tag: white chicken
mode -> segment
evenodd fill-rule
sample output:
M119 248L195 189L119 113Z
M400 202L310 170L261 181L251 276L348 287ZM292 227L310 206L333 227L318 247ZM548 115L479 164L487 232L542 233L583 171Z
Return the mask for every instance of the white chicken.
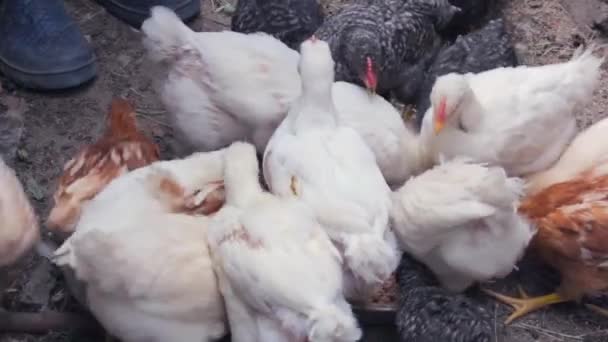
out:
M532 174L526 178L526 194L530 196L555 184L571 180L580 173L608 161L608 118L604 118L578 134L563 153L558 161L548 169L537 173Z
M433 162L426 151L425 146L421 144L418 135L405 125L400 114L390 103L380 96L368 94L366 89L348 82L334 82L332 89L332 96L339 123L352 128L357 131L370 148L376 157L376 161L387 183L392 187L401 186L408 178L421 172L431 167Z
M300 94L300 84L291 80L298 80L297 66L299 54L271 36L263 33L245 34L230 31L216 32L194 32L188 27L168 8L158 6L152 8L150 17L143 23L144 43L152 60L166 64L168 73L160 91L162 101L168 110L175 126L190 145L198 150L209 151L229 145L232 141L245 140L253 142L261 154L274 130L284 117L292 100Z
M496 277L503 277L510 273L523 253L534 233L529 223L517 214L516 205L523 191L523 182L518 178L508 178L503 168L475 164L468 159L459 157L440 164L405 183L399 190L393 193L393 206L391 212L391 222L402 248L427 265L437 276L443 286L452 291L462 291L477 281L484 281Z
M13 263L30 249L39 240L39 227L37 218L20 182L10 167L0 157L0 225L0 267L9 265Z
M295 199L282 199L263 191L259 182L259 169L254 147L248 143L236 142L227 149L225 156L225 174L226 204L213 219L209 231L209 243L217 271L221 290L225 300L231 329L232 340L236 342L347 341L357 341L362 336L350 307L343 296L341 258L339 253L314 217L314 213L306 206Z
M373 153L356 131L348 127L339 125L337 116L332 100L332 87L334 72L334 63L327 43L313 37L301 45L300 69L302 84L302 95L292 106L286 118L277 129L269 142L263 158L264 177L272 193L287 198L297 198L312 207L317 218L344 257L345 267L345 293L349 299L365 299L371 290L384 281L397 267L399 256L394 235L388 225L388 216L391 203L390 191L376 163Z
M163 82L161 90L161 100L168 109L174 125L191 146L198 150L210 151L240 140L252 141L261 154L271 135L286 115L289 107L301 93L301 81L297 69L299 54L272 37L261 33L246 35L229 31L217 32L194 32L186 26L166 7L154 7L150 18L141 26L145 36L144 43L151 58L168 66L168 76ZM398 112L386 101L378 95L368 96L363 88L344 82L335 82L334 87L334 100L340 121L358 131L375 154L380 168L390 185L401 185L422 164L413 133L405 127Z
M223 151L207 153L198 153L184 160L162 161L137 169L114 180L94 198L85 204L75 231L55 253L53 259L57 265L71 268L78 279L86 284L86 302L92 312L109 333L127 342L172 341L213 341L222 337L226 331L224 308L207 243L208 217L173 213L175 211L196 211L196 205L206 205L207 200L217 188L218 179L222 183ZM173 207L179 200L193 207Z
M591 48L583 52L582 47L569 62L540 66L523 66L499 68L476 74L449 74L438 78L431 93L431 107L424 117L421 134L436 162L442 156L449 158L461 155L470 157L474 160L504 167L510 176L521 176L546 169L556 161L577 132L574 113L590 101L599 79L599 68L603 60L593 55Z

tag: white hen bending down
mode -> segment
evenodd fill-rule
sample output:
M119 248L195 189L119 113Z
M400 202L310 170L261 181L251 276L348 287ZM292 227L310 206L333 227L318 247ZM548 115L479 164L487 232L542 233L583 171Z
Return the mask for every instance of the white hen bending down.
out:
M168 110L176 127L194 148L205 152L229 145L232 141L243 140L252 141L261 154L272 133L286 114L289 105L300 93L300 84L289 80L298 79L297 66L299 54L271 36L261 33L248 35L230 31L216 32L193 32L168 8L158 6L151 9L151 17L142 24L142 31L145 35L144 44L151 58L166 65L169 73L160 90L162 101Z
M20 182L11 168L4 161L0 156L0 267L11 264L19 258L39 240L39 230L38 219L26 195Z
M113 335L126 342L171 341L195 342L216 340L225 334L225 318L224 309L207 245L207 217L173 213L177 208L169 206L168 198L185 200L181 204L191 204L194 211L203 206L214 191L219 191L217 181L223 181L223 150L209 153L197 153L183 160L159 161L115 179L95 197L85 204L75 232L55 253L55 263L72 268L77 278L86 284L86 297L90 309L105 328Z
M481 164L476 164L462 158L455 158L411 179L401 188L393 194L393 207L391 211L391 219L394 229L403 248L428 266L438 277L444 287L454 291L462 291L477 281L482 281L508 275L524 251L534 233L529 224L516 213L516 205L523 191L523 182L517 178L508 178L503 169L498 167L487 167Z
M332 87L334 64L326 42L312 38L302 44L300 67L303 91L271 139L264 155L264 175L266 182L274 194L289 198L297 198L312 207L318 219L344 257L347 280L345 293L349 299L363 299L372 287L384 281L396 268L399 257L394 236L388 225L388 216L390 205L390 191L376 163L373 153L360 136L353 129L339 125L337 115L332 102Z
M428 156L417 135L405 125L400 114L390 103L380 96L376 95L369 95L364 88L347 82L334 82L332 89L332 96L340 124L352 128L358 132L374 154L378 165L388 184L392 187L401 186L410 177L424 171L432 166L432 160Z
M556 161L575 135L577 129L574 114L590 101L599 79L599 69L603 59L594 56L589 48L586 52L580 49L569 62L540 66L524 66L499 68L476 74L449 74L438 78L431 93L431 107L425 116L421 133L436 160L442 155L448 158L461 155L470 157L477 161L503 166L510 176L520 176L546 169Z
M233 341L238 342L355 341L362 336L349 306L342 293L341 257L307 206L294 199L282 199L263 191L259 183L258 163L254 147L246 143L236 142L227 149L225 156L225 173L226 205L213 219L209 232L209 243L215 263L222 293L226 303Z

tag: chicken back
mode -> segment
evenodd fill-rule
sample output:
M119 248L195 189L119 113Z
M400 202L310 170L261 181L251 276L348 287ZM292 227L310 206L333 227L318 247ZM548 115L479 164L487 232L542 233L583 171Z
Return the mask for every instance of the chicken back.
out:
M556 184L526 199L519 207L519 211L530 218L538 228L538 232L530 246L547 263L561 272L562 280L558 293L567 298L576 299L586 293L602 290L608 288L608 173L608 162L580 175L572 180Z
M58 187L54 194L54 205L47 220L48 228L71 233L79 216L82 204L96 195L113 179L125 173L159 160L159 149L153 141L138 131L135 118L135 111L128 101L121 99L115 99L111 105L107 121L107 128L103 136L95 143L85 147L74 157L65 164L63 173L58 183Z

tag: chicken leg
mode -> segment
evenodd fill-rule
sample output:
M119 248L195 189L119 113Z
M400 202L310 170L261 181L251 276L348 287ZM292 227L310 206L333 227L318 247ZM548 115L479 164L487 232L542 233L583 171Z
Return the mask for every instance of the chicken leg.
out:
M515 308L515 311L509 316L505 322L505 324L509 324L514 320L524 316L532 312L547 306L558 303L570 301L570 299L564 298L557 293L553 293L546 295L532 298L531 299L519 285L518 287L521 298L516 298L496 293L490 290L484 289L483 290L486 294L498 300Z
M597 306L592 304L585 304L585 307L592 311L593 311L598 314L603 316L608 317L608 310Z

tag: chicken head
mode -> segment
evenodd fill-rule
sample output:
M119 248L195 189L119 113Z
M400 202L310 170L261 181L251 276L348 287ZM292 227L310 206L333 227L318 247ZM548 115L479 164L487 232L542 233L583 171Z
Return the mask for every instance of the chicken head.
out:
M355 29L350 33L348 41L343 47L346 51L344 51L345 61L352 73L358 75L360 81L368 90L371 94L375 93L378 85L379 66L383 64L383 58L381 53L382 49L378 40L373 33L362 29Z
M324 41L312 36L311 38L301 44L301 56L299 68L303 87L310 86L314 88L320 87L324 90L328 87L324 84L331 86L332 82L327 82L327 78L331 78L333 82L334 72L334 62L331 56L329 45Z
M435 134L439 134L447 124L455 127L459 127L461 110L472 97L473 93L464 75L452 73L438 78L432 89L430 97L433 114L433 125Z

